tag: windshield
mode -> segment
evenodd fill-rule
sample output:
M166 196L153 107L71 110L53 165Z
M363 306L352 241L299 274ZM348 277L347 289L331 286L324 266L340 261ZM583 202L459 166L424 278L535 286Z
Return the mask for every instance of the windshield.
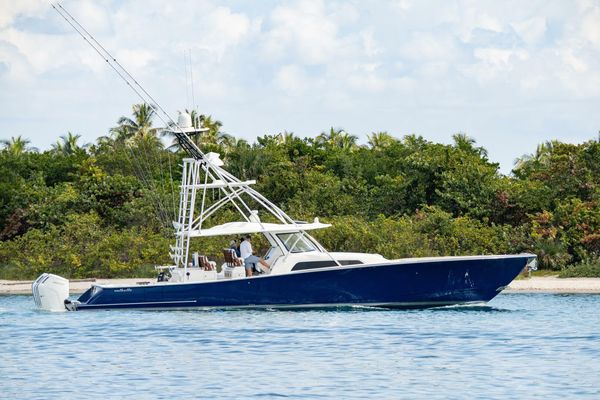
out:
M303 252L314 251L315 247L313 243L299 233L287 233L283 234L278 234L279 239L283 242L287 250L293 253L299 253Z

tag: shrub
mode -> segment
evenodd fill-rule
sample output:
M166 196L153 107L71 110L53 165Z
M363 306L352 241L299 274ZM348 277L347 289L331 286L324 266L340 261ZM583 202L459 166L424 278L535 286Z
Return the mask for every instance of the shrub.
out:
M587 277L593 277L600 278L600 258L595 258L593 259L588 259L576 264L570 266L563 269L559 275L560 278Z

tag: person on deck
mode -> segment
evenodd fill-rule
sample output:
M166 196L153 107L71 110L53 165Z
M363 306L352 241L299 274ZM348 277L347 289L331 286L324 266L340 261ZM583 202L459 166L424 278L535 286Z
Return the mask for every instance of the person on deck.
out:
M262 264L267 270L271 270L269 266L264 259L258 257L253 255L253 251L251 243L251 239L250 235L247 235L244 241L240 243L240 248L241 258L244 259L245 265L246 276L252 276L253 274L254 265L258 263Z
M240 252L240 247L237 241L237 239L232 239L230 243L230 247L229 248L235 251L235 253L238 258L241 257ZM240 242L241 243L242 239Z

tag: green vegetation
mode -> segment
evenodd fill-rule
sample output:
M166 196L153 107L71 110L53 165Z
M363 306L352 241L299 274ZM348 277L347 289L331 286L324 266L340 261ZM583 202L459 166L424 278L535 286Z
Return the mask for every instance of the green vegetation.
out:
M559 275L560 278L566 278L589 277L595 277L600 278L600 258L591 259L585 260L577 264L573 265L568 268L564 269Z
M377 252L389 258L446 255L534 252L539 255L539 267L566 276L599 276L600 238L600 143L596 140L577 145L554 141L540 145L534 154L520 157L511 176L503 176L487 157L487 152L465 134L454 135L453 145L434 144L415 134L398 139L383 131L368 134L368 145L358 146L357 137L331 127L315 138L300 138L289 132L259 137L253 144L221 132L222 122L193 112L193 123L209 128L208 132L193 137L202 150L220 152L228 170L242 179L257 179L257 189L300 221L317 216L334 227L314 233L329 250ZM0 162L0 278L26 279L48 270L69 277L124 277L151 273L151 265L169 263L168 252L173 240L171 222L176 214L182 154L175 140L164 149L158 128L153 127L153 109L146 105L134 105L132 118L122 116L112 130L94 144L82 146L78 135L64 134L49 151L39 152L20 136L1 141ZM213 259L219 259L227 238L213 238L192 244ZM236 218L231 210L214 222ZM213 193L210 201L218 200L219 193Z

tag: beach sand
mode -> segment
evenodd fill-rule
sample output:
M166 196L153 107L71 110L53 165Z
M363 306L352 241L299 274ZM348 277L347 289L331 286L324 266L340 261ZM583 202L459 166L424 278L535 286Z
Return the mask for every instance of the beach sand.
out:
M91 287L92 284L107 285L130 285L143 284L156 281L156 278L136 278L132 279L90 279L70 280L70 294L79 294L84 292ZM31 285L34 281L20 281L0 280L0 295L5 294L31 294Z
M535 277L519 279L512 282L506 292L527 292L534 293L538 292L561 293L600 293L600 278L559 278L556 276L546 276L542 277Z
M540 293L600 293L600 278L568 278L562 279L555 276L544 276L519 279L512 282L505 292ZM70 281L70 290L71 294L75 294L82 293L94 284L107 285L105 284L120 285L129 285L144 284L155 281L155 278L136 278L134 279L87 279ZM5 294L31 294L31 287L32 281L20 281L0 280L0 295Z

